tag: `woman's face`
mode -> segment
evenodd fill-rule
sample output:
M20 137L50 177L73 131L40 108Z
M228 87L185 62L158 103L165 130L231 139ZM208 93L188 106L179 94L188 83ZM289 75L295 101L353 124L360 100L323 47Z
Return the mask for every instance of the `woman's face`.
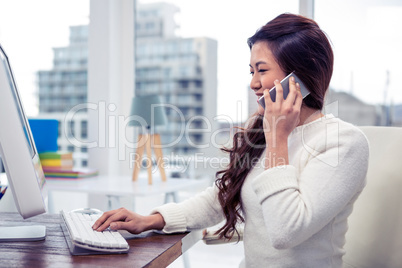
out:
M268 46L266 42L258 42L253 45L251 49L250 66L250 72L252 76L250 86L257 96L256 101L262 96L265 89L270 89L274 86L274 82L277 78L280 82L286 75L282 70L278 64L274 56ZM258 105L258 112L260 115L264 115L264 110L261 105Z

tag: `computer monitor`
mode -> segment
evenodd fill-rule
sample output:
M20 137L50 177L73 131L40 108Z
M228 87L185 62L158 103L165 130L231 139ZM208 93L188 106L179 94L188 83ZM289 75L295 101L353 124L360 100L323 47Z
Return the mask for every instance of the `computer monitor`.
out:
M9 187L12 192L17 210L24 219L38 215L46 212L47 196L45 189L46 182L43 171L40 164L39 158L27 119L25 114L12 70L7 56L0 44L0 154L7 176ZM25 226L0 227L0 241L25 241L40 240L45 238L46 231L44 226L35 226L27 225Z

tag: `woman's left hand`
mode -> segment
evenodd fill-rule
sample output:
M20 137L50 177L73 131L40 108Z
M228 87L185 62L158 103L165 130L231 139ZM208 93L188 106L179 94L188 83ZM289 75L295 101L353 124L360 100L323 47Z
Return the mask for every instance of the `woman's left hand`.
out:
M303 98L300 89L300 85L296 83L294 77L289 78L289 95L284 100L282 86L278 80L274 81L276 89L276 98L275 102L272 101L269 93L269 89L264 90L265 107L264 116L264 124L263 124L266 141L271 144L276 142L281 139L287 139L290 134L300 122L300 112Z

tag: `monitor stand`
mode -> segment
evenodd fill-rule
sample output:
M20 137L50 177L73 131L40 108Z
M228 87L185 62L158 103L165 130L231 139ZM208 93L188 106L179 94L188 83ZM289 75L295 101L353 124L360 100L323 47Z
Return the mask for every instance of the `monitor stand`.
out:
M37 241L44 240L46 236L46 227L44 226L36 225L33 225L29 226L12 226L6 227L4 226L0 226L0 242L4 242L25 241Z
M21 226L0 226L0 242L11 241L37 241L44 240L46 236L46 230L45 226L39 225L25 225ZM0 212L18 212L14 202L13 197L11 193L11 189L7 189L5 193L0 200ZM6 173L0 173L0 185L4 190L4 186L8 184Z

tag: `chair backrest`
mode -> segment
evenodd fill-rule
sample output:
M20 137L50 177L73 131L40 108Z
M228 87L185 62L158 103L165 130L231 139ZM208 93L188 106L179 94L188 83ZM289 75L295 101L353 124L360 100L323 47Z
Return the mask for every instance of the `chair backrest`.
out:
M402 128L390 127L360 127L368 138L370 146L370 155L366 186L362 193L355 203L353 211L348 220L349 229L346 235L346 242L345 247L346 253L343 259L346 267L371 268L398 267L402 267Z

